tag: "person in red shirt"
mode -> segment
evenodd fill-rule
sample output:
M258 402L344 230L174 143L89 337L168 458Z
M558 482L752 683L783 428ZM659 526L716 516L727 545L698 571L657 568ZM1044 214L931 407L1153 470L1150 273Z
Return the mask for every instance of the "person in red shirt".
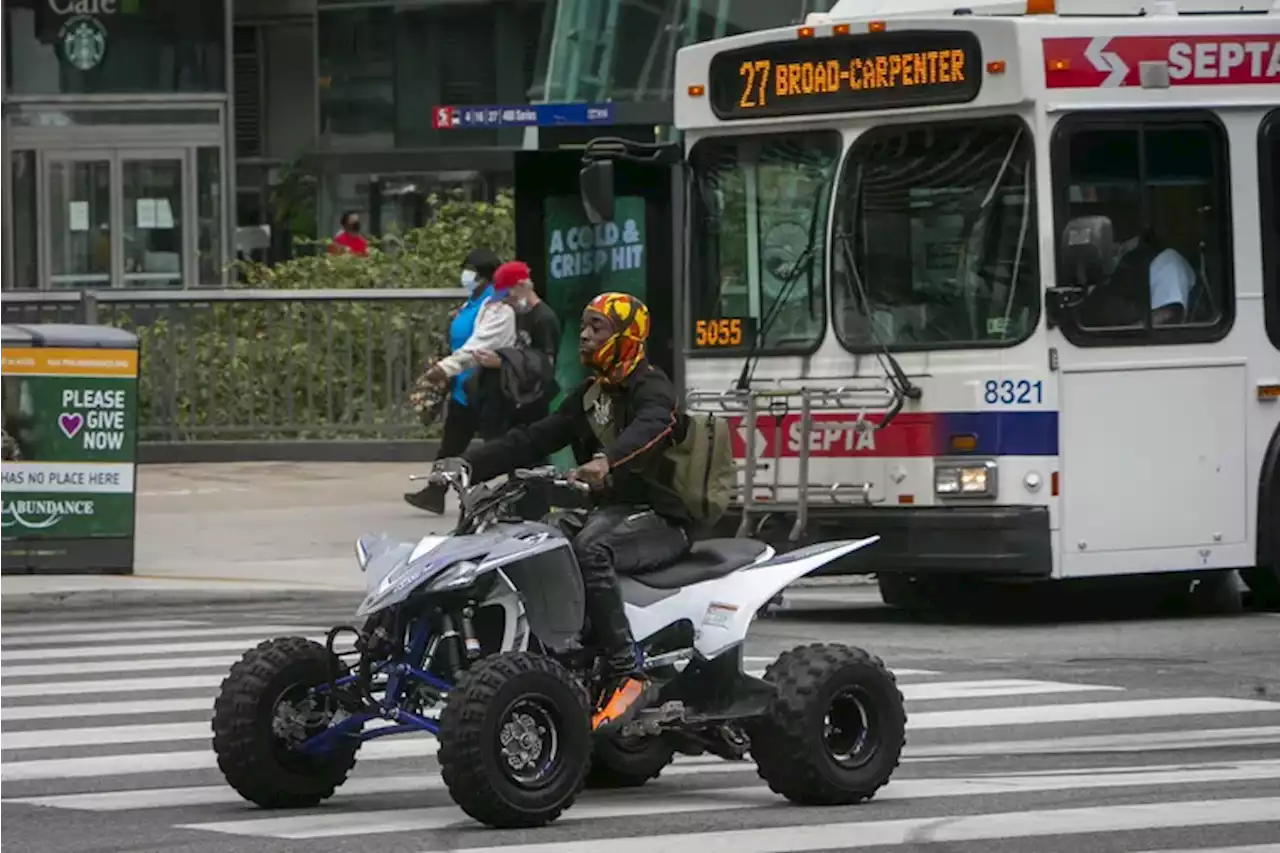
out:
M335 236L329 249L330 253L338 254L345 251L361 256L367 256L368 250L367 242L360 235L360 221L358 215L355 211L347 211L341 217L341 229Z

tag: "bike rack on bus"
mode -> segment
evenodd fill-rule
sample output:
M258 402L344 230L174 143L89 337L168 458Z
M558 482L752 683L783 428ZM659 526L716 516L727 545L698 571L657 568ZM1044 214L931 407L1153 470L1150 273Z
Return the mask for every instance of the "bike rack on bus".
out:
M709 412L721 416L740 417L746 447L744 460L739 464L742 474L740 485L736 478L730 502L740 504L742 515L737 533L739 537L748 535L753 513L762 513L761 526L772 513L794 512L796 517L788 539L793 542L799 541L808 525L810 501L821 498L833 505L842 503L872 505L871 492L874 483L812 483L810 465L814 412L846 412L856 417L855 430L869 431L886 427L903 407L903 396L891 381L885 380L881 383L870 382L829 387L771 388L739 389L723 391L689 391L686 396L688 412ZM802 440L797 455L798 472L795 483L782 483L780 466L784 418L799 408ZM772 483L758 484L757 472L769 468L766 459L757 460L758 420L762 413L773 418L774 446ZM756 489L768 489L770 500L756 500ZM783 500L779 494L784 490L795 490L795 500ZM884 414L878 422L867 420L868 413Z

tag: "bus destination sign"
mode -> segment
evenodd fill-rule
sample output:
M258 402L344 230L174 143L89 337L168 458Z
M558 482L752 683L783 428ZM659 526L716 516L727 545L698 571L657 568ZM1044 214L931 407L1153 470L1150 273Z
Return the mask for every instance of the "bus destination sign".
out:
M953 104L972 101L981 90L983 69L980 42L972 32L958 31L898 31L764 43L719 53L711 60L708 83L710 104L718 119L729 120Z

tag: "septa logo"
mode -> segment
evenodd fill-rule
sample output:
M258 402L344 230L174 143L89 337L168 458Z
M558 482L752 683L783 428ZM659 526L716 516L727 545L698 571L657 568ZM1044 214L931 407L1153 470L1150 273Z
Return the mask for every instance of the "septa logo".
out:
M432 125L434 129L451 129L459 124L461 118L458 112L455 108L447 106L438 106L433 108Z

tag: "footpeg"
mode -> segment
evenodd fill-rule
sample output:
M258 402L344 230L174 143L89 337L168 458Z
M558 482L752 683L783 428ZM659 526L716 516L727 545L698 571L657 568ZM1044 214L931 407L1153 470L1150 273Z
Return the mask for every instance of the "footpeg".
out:
M685 715L684 703L676 699L665 703L657 708L644 709L637 715L636 719L625 726L620 734L624 737L656 736L661 733L662 727L683 722Z

